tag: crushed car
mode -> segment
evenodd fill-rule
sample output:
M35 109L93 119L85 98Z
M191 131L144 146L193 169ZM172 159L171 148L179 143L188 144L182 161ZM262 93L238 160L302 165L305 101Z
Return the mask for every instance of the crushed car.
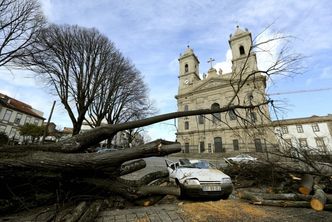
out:
M251 156L247 154L240 154L234 157L232 157L226 158L226 159L232 163L232 162L239 163L248 163L252 162L257 161L257 158Z
M214 165L205 160L198 160L180 159L179 161L173 162L169 160L165 160L169 174L169 178L170 182L180 187L181 191L181 196L198 197L206 197L227 199L233 190L233 186L231 178L227 175L221 171L217 169Z

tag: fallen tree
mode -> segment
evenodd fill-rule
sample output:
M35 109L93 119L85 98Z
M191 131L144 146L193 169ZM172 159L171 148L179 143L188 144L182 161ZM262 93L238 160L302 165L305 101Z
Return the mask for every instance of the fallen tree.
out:
M171 187L164 183L168 178L168 173L163 171L150 173L137 180L127 180L120 177L146 167L145 161L139 158L155 156L162 156L181 151L181 144L162 140L157 140L137 147L106 153L87 153L88 148L120 131L144 126L166 120L184 116L192 116L200 114L210 114L218 112L226 112L231 109L246 109L251 106L243 106L237 105L213 110L208 109L169 113L141 120L114 125L110 125L99 127L55 144L39 144L23 146L8 146L0 147L0 214L28 210L38 206L56 203L59 207L74 201L77 205L83 201L92 208L91 215L104 205L98 200L113 197L121 197L123 201L143 205L149 205L155 203L168 194L177 196L181 193L177 187ZM85 218L91 218L87 214ZM119 205L123 207L124 203Z

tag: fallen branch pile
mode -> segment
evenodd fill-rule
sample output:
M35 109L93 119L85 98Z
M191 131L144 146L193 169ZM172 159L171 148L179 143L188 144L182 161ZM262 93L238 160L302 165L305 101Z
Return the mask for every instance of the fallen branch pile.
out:
M105 204L105 199L108 207L123 207L124 201L144 205L149 205L158 201L167 194L179 195L179 188L171 187L164 188L160 186L168 177L168 173L164 171L153 172L135 180L127 180L119 177L146 167L145 161L139 158L154 156L164 156L181 150L180 144L161 140L153 142L134 148L105 153L81 153L55 152L36 150L31 147L8 147L0 148L0 214L6 214L30 209L42 205L57 204L58 210L53 212L52 218L68 218L63 221L90 221ZM72 210L63 209L66 203L76 203ZM118 200L116 204L113 200Z
M323 189L324 185L319 185L315 184L314 176L306 174L302 177L300 186L298 188L299 193L259 193L244 191L240 191L236 194L238 194L239 198L247 200L251 203L257 205L277 206L282 207L300 207L311 208L317 211L327 210L332 212L332 194L325 193ZM315 180L318 181L318 179Z

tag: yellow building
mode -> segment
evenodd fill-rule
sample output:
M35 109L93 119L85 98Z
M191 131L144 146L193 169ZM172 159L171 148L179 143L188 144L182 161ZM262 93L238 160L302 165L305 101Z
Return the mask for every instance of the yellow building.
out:
M212 68L208 70L208 74L200 78L199 71L199 60L192 49L189 46L179 59L179 85L177 98L178 111L225 107L236 105L255 106L261 104L259 107L249 109L236 109L230 110L226 113L219 113L211 115L184 117L178 119L178 124L177 141L182 144L184 152L208 153L239 152L249 152L256 151L261 152L274 146L276 140L271 126L271 122L268 107L265 103L266 77L258 70L257 65L256 54L252 50L252 38L250 32L237 27L235 33L230 36L229 43L232 53L232 72L228 73L224 73L220 70Z

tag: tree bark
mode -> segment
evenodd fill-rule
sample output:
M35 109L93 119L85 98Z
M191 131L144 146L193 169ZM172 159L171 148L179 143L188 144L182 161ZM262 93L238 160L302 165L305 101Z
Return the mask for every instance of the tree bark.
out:
M71 154L36 151L29 151L22 153L15 153L11 155L0 157L0 174L5 175L8 170L14 170L12 169L23 170L29 169L62 172L69 172L78 173L82 172L87 173L100 173L108 175L120 175L122 170L117 170L122 163L134 159L155 156L162 156L181 151L181 145L178 143L174 143L170 144L168 141L158 140L139 147L106 153L77 153ZM143 167L141 165L135 167ZM127 168L128 172L131 170Z

